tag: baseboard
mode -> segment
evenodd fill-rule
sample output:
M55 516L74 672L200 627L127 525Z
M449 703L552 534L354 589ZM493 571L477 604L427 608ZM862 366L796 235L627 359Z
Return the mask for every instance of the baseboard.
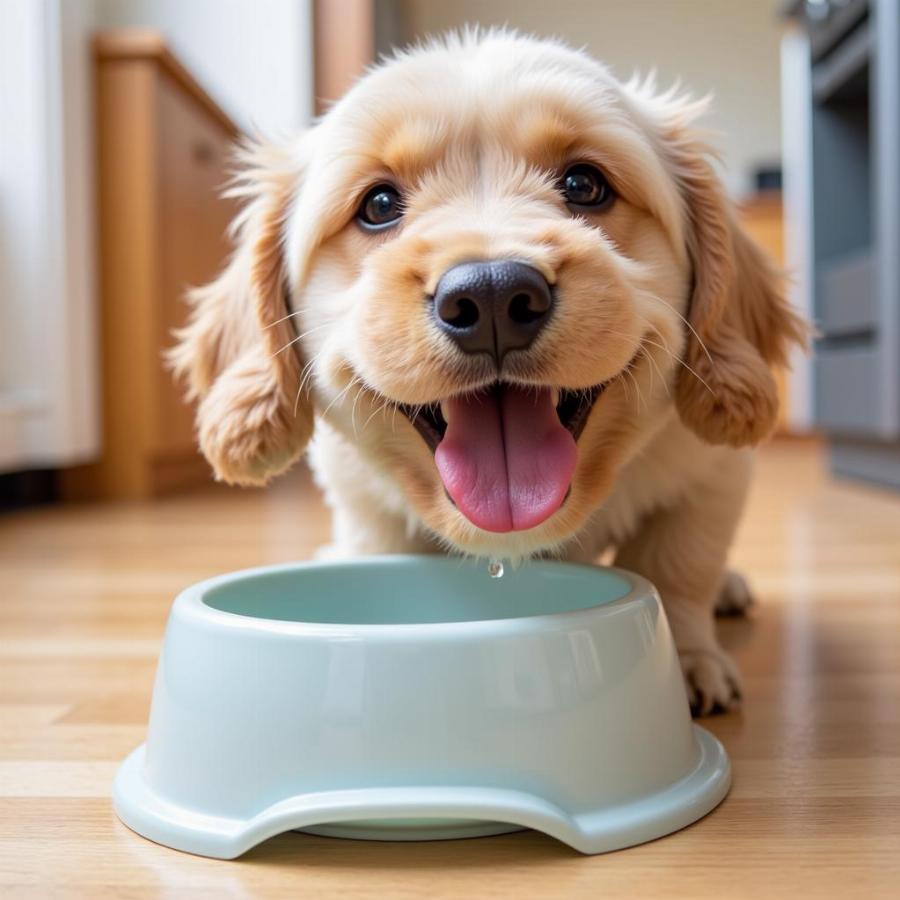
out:
M879 442L845 438L832 438L828 441L828 454L832 472L837 476L860 480L884 487L900 490L900 442Z
M51 469L39 469L0 474L0 512L5 512L26 507L59 501L58 471Z

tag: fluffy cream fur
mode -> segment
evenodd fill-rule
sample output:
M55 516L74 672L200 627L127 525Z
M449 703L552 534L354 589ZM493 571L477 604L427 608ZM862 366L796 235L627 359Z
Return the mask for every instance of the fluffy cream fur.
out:
M712 613L750 474L749 450L773 427L777 401L770 366L784 363L791 343L805 340L805 328L787 306L774 268L738 227L693 121L703 107L640 82L621 83L593 59L555 43L494 32L451 37L399 55L367 75L315 126L290 146L250 148L236 190L247 202L235 229L237 250L219 280L193 295L193 315L171 357L197 399L199 440L218 477L236 483L261 484L296 461L314 434L309 456L334 513L333 554L436 550L520 558L549 553L586 561L613 545L619 562L648 576L660 589L683 662L689 690L700 712L732 705L739 696L737 673L715 641ZM433 329L424 300L445 270L459 261L492 258L526 259L555 286L557 303L552 320L532 348L509 356L503 376L523 383L581 389L611 379L579 440L579 459L569 498L552 517L531 530L500 535L476 529L447 499L429 449L396 405L433 403L497 376L486 359L465 356ZM604 170L618 197L607 211L574 217L556 188L562 169L583 160ZM399 185L407 205L401 226L378 234L365 233L353 220L362 194L384 179Z

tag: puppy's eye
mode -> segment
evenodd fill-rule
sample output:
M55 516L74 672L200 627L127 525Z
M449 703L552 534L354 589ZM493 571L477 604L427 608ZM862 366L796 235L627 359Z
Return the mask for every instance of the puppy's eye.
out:
M364 197L357 213L357 219L363 227L369 230L379 230L395 224L401 217L403 212L402 199L398 190L390 184L380 184L369 190Z
M560 182L560 189L567 203L572 206L597 208L606 206L613 198L614 194L605 176L595 167L586 163L579 163L567 169Z

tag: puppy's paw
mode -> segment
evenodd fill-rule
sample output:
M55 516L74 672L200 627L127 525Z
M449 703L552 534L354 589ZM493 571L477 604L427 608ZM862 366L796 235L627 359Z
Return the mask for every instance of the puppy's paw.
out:
M728 570L725 575L715 607L715 615L722 617L736 617L745 615L755 602L754 597L746 580L741 574L733 570Z
M691 711L696 716L705 716L714 713L731 711L739 706L742 698L740 676L734 663L721 649L715 647L707 649L679 651L680 661L685 680Z

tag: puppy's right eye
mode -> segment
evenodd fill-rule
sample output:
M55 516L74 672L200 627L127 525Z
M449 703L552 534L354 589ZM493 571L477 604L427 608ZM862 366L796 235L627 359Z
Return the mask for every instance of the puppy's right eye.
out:
M608 181L601 171L594 166L586 163L579 163L568 168L560 181L560 189L568 205L578 210L598 211L607 207L612 202L614 195Z
M357 213L357 219L362 226L368 230L380 230L396 224L402 216L403 212L402 199L398 190L390 184L380 184L369 190L364 197Z

